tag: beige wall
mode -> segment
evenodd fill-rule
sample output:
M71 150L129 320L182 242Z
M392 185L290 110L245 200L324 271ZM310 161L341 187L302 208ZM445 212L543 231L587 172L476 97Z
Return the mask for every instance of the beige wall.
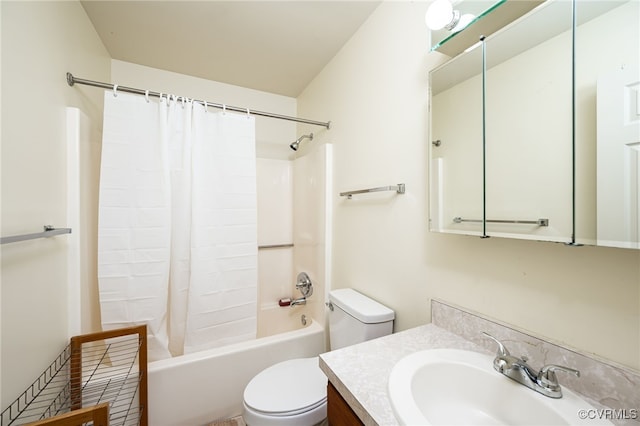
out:
M102 103L100 93L91 88L69 87L64 79L67 71L86 78L109 80L109 57L79 2L14 2L2 1L1 6L2 72L2 214L1 234L5 236L41 231L44 224L66 227L66 147L65 106L78 106L97 126L102 120ZM56 238L2 245L1 367L0 372L2 408L6 407L20 393L51 363L67 343L68 335L67 300L67 248L65 235Z
M332 130L323 134L321 142L334 143L333 288L353 287L390 306L397 312L396 331L429 322L429 298L441 298L537 334L635 368L640 368L640 251L587 247L567 247L561 244L428 233L427 184L428 125L427 116L427 86L429 69L443 60L438 54L428 54L428 35L423 20L426 2L384 2L297 100L299 116L324 117L332 121ZM348 200L338 197L339 191L399 183L406 183L407 194L401 195L375 195Z

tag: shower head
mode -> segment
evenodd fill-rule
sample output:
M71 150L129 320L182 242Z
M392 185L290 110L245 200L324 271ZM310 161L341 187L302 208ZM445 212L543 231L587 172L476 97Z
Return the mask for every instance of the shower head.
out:
M303 139L308 138L309 140L313 140L313 133L311 133L307 135L303 135L297 139L297 140L290 144L290 148L295 151L297 151L300 144Z

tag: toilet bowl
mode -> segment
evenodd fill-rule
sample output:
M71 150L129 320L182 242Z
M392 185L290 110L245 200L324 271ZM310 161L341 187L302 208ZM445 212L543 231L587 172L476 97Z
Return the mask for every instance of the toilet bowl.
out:
M314 357L284 361L269 367L256 375L247 385L244 392L243 417L248 426L313 426L325 421L327 414L327 378L319 367L319 359ZM391 309L352 289L340 289L329 292L329 327L331 348L336 349L391 334L395 315Z
M326 394L327 378L320 369L317 357L310 358L294 359L278 363L262 371L251 380L244 391L244 406L243 417L248 426L288 426L315 425L320 423L327 417L327 399Z

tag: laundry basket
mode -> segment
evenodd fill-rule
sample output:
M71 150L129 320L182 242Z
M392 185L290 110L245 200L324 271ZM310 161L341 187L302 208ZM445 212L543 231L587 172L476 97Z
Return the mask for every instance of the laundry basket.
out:
M61 426L91 425L96 426L147 426L147 345L146 326L133 327L72 337L70 343L47 369L8 407L0 415L0 426L20 425Z

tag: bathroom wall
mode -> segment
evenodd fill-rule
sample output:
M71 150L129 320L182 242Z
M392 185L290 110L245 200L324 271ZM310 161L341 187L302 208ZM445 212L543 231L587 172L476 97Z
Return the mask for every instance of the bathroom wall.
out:
M110 78L110 58L79 2L10 2L0 1L2 57L1 65L2 143L1 174L2 236L39 232L45 224L67 227L66 194L67 189L65 106L77 106L97 129L102 122L102 97L94 88L68 87L65 78L66 71L107 82ZM1 407L6 407L48 366L68 343L69 329L67 310L67 236L2 245L1 253L1 350L0 379Z
M424 21L427 2L383 2L352 38L298 98L299 116L324 117L332 122L331 130L318 136L317 143L331 142L334 150L332 288L353 287L389 306L397 312L396 331L429 322L429 298L440 298L545 337L636 369L640 369L640 251L591 247L568 247L561 244L428 233L428 141L427 98L428 71L445 59L438 53L428 53L429 40ZM406 183L406 195L382 193L345 199L338 196L340 191L401 183Z

